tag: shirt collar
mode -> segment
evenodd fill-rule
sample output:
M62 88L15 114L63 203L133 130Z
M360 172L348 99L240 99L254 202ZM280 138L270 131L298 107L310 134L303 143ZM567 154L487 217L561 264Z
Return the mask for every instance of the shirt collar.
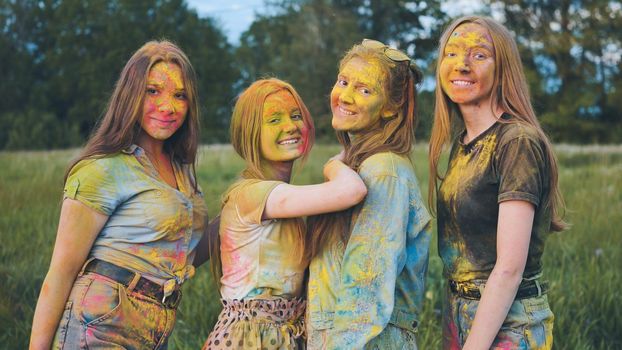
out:
M122 150L123 153L130 154L134 154L137 148L140 148L135 144L133 144L128 147Z

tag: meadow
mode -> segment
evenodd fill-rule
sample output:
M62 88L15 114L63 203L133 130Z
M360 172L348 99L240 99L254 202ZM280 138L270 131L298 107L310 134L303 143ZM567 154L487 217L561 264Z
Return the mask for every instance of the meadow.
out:
M549 299L555 316L555 349L622 349L622 343L622 229L622 146L575 146L559 145L555 148L560 162L560 182L568 207L566 218L573 224L570 230L549 236L544 258L545 277L550 283ZM62 179L68 160L76 154L75 150L33 152L0 152L0 282L3 286L0 295L0 349L27 349L32 316L41 284L47 270L55 238L62 192ZM219 296L211 280L208 266L204 265L184 287L184 295L170 344L172 349L199 349L210 331L219 310ZM205 193L211 217L217 214L220 204L220 195L237 176L243 164L229 146L204 146L201 150L198 171L199 181ZM440 313L443 284L441 277L441 264L434 241L432 245L425 304L418 339L420 349L440 349ZM321 181L322 162L338 151L337 146L320 146L315 148L305 167L297 172L294 182L302 184ZM418 145L412 155L424 194L428 177L425 145Z

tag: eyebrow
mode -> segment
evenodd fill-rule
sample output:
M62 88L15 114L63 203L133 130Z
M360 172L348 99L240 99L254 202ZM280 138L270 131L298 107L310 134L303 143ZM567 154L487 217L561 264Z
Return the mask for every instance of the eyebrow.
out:
M374 92L378 90L373 81L369 80L365 80L359 79L355 82L357 83L354 85L358 87L363 86ZM339 74L338 75L338 79L344 78L349 81L349 78L345 75L341 73Z
M487 44L477 44L472 47L473 48L483 48L488 50L492 52L493 50L494 52L493 47ZM447 43L445 47L445 49L450 48L461 48L464 46L453 43Z

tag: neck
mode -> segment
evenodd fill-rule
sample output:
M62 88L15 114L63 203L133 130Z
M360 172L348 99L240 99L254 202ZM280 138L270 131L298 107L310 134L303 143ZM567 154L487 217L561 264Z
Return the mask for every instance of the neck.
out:
M465 125L466 135L463 142L468 143L489 128L500 118L503 113L502 109L492 104L490 100L488 103L471 104L465 105L466 104L459 105L460 111Z
M164 141L158 140L148 136L145 132L141 132L137 139L137 145L141 147L147 154L155 158L160 158L164 153Z
M276 162L264 161L264 165L262 167L262 171L266 178L270 180L277 180L289 183L291 178L291 174L293 166L293 161L281 162Z

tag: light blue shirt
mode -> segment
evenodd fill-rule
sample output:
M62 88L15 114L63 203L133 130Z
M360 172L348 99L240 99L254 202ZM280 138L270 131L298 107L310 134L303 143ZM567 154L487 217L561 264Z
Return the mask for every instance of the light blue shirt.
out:
M100 259L132 270L160 284L181 283L193 274L192 263L195 254L194 250L204 230L207 218L207 209L201 192L195 192L190 167L172 162L178 189L173 188L162 180L143 150L138 146L134 145L120 153L102 158L82 160L73 167L66 182L64 192L65 198L72 198L109 217L93 244L89 257Z
M333 233L333 238L311 262L308 294L307 317L308 349L362 349L372 340L377 344L400 344L404 339L398 339L400 332L385 332L388 324L411 331L416 329L423 300L425 277L427 271L430 239L430 217L423 203L411 160L405 157L386 152L377 154L365 160L360 167L359 174L367 186L368 194L364 202L355 208L351 226L351 234L346 246L340 241L338 232Z

